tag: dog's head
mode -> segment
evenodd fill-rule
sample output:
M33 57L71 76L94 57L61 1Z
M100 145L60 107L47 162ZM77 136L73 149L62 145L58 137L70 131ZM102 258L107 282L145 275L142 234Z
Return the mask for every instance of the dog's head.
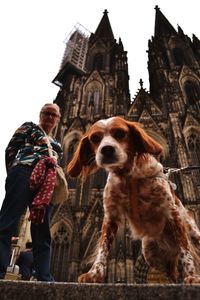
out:
M162 151L161 145L148 136L138 123L127 121L119 117L113 117L105 120L100 120L93 124L80 141L78 146L71 161L67 167L67 172L70 176L75 177L79 175L88 175L100 167L110 170L127 168L127 167L132 165L135 154L148 153L155 155L160 155Z

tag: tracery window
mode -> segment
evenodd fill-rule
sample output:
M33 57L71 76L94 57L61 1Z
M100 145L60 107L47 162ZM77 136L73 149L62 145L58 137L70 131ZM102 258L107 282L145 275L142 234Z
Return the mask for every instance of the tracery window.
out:
M92 107L95 114L99 113L100 109L100 94L99 90L95 90L93 91L89 91L88 96L88 107L92 108L90 107Z
M176 48L173 49L173 52L175 65L179 66L183 66L181 65L185 64L187 65L189 63L188 60L185 55L182 49L176 47Z
M169 67L169 61L167 55L165 51L163 51L162 54L163 61L165 66Z
M200 98L200 88L199 84L196 83L196 82L189 80L185 83L184 87L188 102L188 104L191 104L192 105L196 103Z
M199 169L200 161L200 138L198 134L194 133L193 133L189 136L188 141L188 148L190 152L191 162L191 166L193 166L197 167L192 170L192 175L194 182L195 185L200 192L200 167Z
M93 65L93 69L100 70L104 69L103 68L103 58L102 54L99 53L95 55L94 58Z
M67 227L64 223L60 223L60 224L52 239L52 254L51 267L53 275L56 281L62 281L65 279L67 282L67 270L68 270L67 266L69 246L70 237L68 232Z
M102 84L98 81L96 80L89 83L86 88L84 97L81 109L81 115L87 115L90 117L94 115L92 114L101 114L102 110Z
M200 139L197 135L193 133L193 134L190 135L188 139L188 148L190 152L191 158L191 159L193 163L198 165L200 162Z

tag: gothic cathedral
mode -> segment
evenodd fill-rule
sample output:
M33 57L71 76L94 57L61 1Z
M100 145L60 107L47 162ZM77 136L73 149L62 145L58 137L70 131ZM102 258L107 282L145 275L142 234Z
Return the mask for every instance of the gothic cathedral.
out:
M115 40L106 9L94 34L88 34L79 27L75 27L66 44L66 48L60 69L53 82L60 87L55 102L61 107L62 117L56 133L57 137L62 143L64 154L62 163L63 167L67 165L79 140L87 129L97 120L117 115L129 120L140 122L149 135L163 145L164 151L162 162L165 168L172 168L171 179L176 185L176 192L183 202L188 208L199 226L200 224L200 98L200 41L195 35L190 39L179 26L177 32L156 5L155 28L154 34L148 45L148 64L150 91L144 90L142 80L140 80L140 88L132 102L129 91L129 81L127 53L124 49L122 40ZM88 270L93 259L95 246L99 237L103 215L102 194L106 179L106 173L101 170L84 181L79 179L75 180L68 178L70 193L69 199L60 206L55 208L51 226L52 238L52 271L57 281L77 281L78 275ZM110 251L107 276L107 282L133 283L136 279L134 269L141 273L146 279L151 278L148 274L154 271L144 266L140 257L140 243L132 239L125 219L124 223L116 238Z

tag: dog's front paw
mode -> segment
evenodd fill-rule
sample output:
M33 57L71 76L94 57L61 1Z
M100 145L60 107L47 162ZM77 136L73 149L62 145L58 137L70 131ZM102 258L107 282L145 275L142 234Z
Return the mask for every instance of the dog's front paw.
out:
M104 281L104 277L102 277L100 273L88 272L89 273L85 273L79 276L78 278L78 282L81 283L103 283Z
M196 284L200 283L200 276L198 275L190 275L186 277L185 276L184 283L187 284Z
M103 263L97 262L99 263L95 263L89 271L88 273L85 273L78 277L78 282L81 283L103 283L106 275L106 267Z

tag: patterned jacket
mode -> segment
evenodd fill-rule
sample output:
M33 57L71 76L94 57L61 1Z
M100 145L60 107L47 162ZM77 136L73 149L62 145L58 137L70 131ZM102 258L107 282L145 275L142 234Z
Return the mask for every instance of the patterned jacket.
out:
M26 122L20 126L15 132L10 141L5 151L6 165L7 170L13 166L18 165L16 164L34 165L40 160L42 156L48 156L48 150L47 139L44 132L42 131L40 127L32 122ZM53 149L53 155L56 156L59 161L62 156L62 151L60 143L53 138L49 138L51 139L51 145Z

